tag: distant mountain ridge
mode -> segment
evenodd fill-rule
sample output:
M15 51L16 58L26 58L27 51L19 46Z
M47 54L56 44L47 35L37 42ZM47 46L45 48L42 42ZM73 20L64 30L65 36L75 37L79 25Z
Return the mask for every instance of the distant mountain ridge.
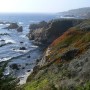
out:
M90 18L90 7L86 7L84 8L74 9L67 11L63 12L59 12L58 15L63 16L73 16L77 17Z

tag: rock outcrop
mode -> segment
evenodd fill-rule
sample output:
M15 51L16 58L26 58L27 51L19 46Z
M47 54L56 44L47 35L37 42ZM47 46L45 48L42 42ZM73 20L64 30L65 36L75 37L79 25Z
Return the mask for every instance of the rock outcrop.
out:
M38 24L31 24L29 28L30 30L30 32L28 36L30 40L34 40L34 44L41 45L48 45L52 43L53 41L54 40L64 33L65 31L69 29L69 28L74 26L80 23L82 20L70 19L62 19L58 20L53 20L49 22L44 22L46 21L41 22Z
M23 31L23 27L18 25L17 23L9 23L10 25L2 29L9 29L7 30L12 29L14 29L18 31L18 32L22 32Z
M20 50L26 50L26 47L20 47Z
M11 67L9 68L19 70L19 68L18 64L15 63L9 66Z
M9 26L4 28L5 29L17 29L19 27L17 23L10 23L10 25Z
M23 31L23 27L21 26L20 25L17 29L18 32L22 32Z

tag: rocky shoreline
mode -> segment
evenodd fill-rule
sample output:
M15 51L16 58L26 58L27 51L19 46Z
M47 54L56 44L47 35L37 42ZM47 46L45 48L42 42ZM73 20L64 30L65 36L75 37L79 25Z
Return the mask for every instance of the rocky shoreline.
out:
M89 20L73 19L59 19L57 20L52 20L48 22L43 21L37 24L31 24L29 27L30 31L28 35L28 37L31 41L32 39L33 44L38 45L39 47L43 52L41 56L34 62L30 63L32 66L34 63L34 67L30 70L31 69L27 69L27 72L25 77L24 80L22 75L18 78L22 80L20 83L21 84L25 84L21 86L24 88L21 90L28 88L26 87L34 88L34 90L37 90L37 86L39 90L48 90L46 89L51 90L78 90L78 87L82 88L81 87L81 86L85 87L85 85L89 85L86 83L89 83L90 79L90 73L89 75L90 67L90 26L90 22ZM29 63L25 62L25 66L21 66L21 65L17 63L13 63L10 65L8 66L13 70L15 70L15 73L19 71L20 70L25 70L25 67L29 65ZM11 24L4 28L2 29L15 30L18 32L22 32L23 31L23 27L18 25L17 23L11 23ZM8 62L12 60L12 59L16 59L19 57L27 56L25 57L29 59L32 57L28 52L26 54L20 55L16 57L12 57ZM19 50L23 51L24 50L28 50L28 48L24 46L20 46L19 49ZM22 44L25 42L21 41L18 43ZM17 49L13 49L14 52ZM4 40L0 40L3 42L4 42ZM2 35L6 35L8 34L4 34ZM4 47L2 46L0 46L0 47Z
M4 63L7 63L7 67L5 69L5 75L14 74L12 75L16 77L14 78L17 78L21 81L18 83L22 84L26 83L26 80L29 75L32 71L33 66L35 66L38 61L39 60L35 60L39 58L39 54L40 56L43 48L39 48L41 49L39 50L38 46L32 44L32 41L30 42L27 37L26 34L24 34L25 26L22 26L17 23L19 22L4 22L6 23L1 23L1 27L0 28L1 28L0 37L0 50L4 50L1 52L0 52L1 54L5 53L5 55L0 56L0 66L3 66ZM25 35L25 37L21 37L22 35ZM6 49L4 53L4 51L5 47ZM29 28L28 26L27 29ZM11 53L10 55L8 54Z

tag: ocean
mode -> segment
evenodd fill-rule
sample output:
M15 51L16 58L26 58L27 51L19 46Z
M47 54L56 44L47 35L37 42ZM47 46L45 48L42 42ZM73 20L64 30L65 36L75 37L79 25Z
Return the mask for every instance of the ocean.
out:
M33 23L37 23L43 20L48 21L52 19L55 19L55 15L49 14L0 14L0 22L14 22L18 23L21 26L23 26L23 32L16 32L18 31L11 29L13 30L3 29L3 28L9 25L5 24L0 24L0 62L5 61L10 61L6 69L5 74L8 74L12 72L16 77L20 79L20 84L21 84L25 83L27 78L30 73L31 70L32 72L34 65L35 67L36 62L36 58L37 60L42 54L42 52L39 47L32 44L32 41L29 40L27 36L27 35L29 32L29 25ZM19 69L18 70L10 68L11 65L15 65L16 63L19 67ZM27 49L25 50L20 50L20 47L24 47ZM19 43L22 42L24 43Z

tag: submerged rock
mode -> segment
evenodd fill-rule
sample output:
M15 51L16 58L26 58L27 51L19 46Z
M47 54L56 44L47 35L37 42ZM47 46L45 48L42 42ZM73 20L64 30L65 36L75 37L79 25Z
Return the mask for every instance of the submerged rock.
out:
M25 67L22 67L22 69L25 69Z
M25 42L21 41L20 44L21 42L21 44Z
M32 57L30 56L30 55L26 57L28 58Z

